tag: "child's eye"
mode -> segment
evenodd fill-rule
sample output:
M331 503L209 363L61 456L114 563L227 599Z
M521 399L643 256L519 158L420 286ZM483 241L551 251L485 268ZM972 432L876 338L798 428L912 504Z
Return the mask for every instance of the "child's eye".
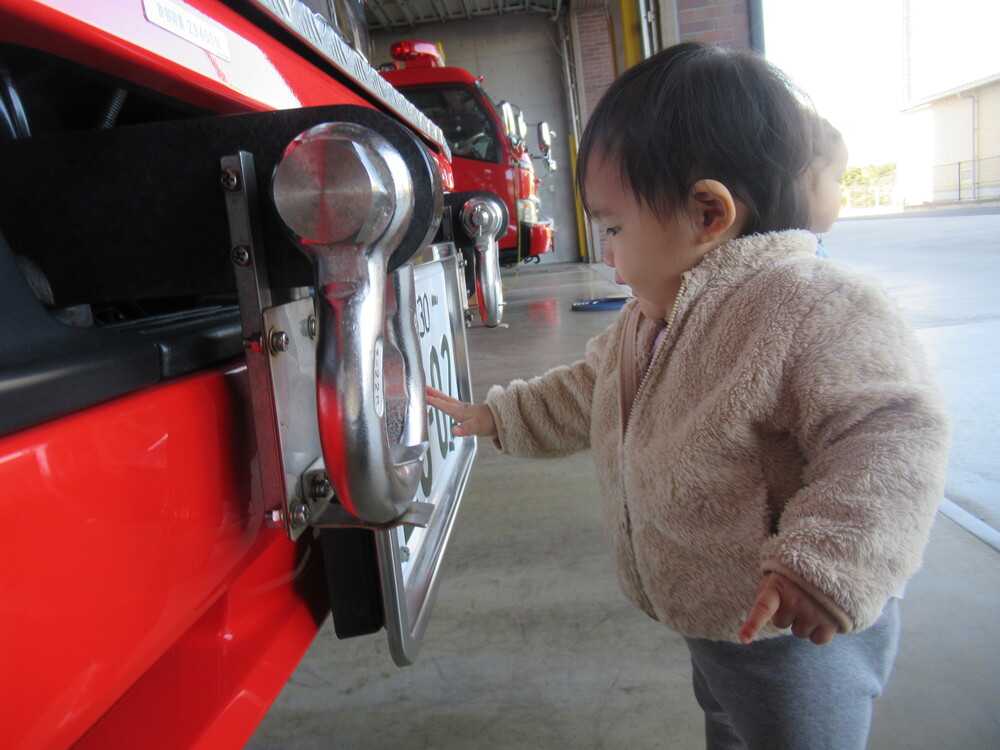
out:
M613 237L620 231L620 227L610 227L605 230L606 235Z

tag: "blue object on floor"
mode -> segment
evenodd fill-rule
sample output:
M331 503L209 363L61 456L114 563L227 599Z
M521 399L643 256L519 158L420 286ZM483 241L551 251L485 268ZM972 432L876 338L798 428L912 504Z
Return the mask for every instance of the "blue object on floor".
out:
M595 311L619 309L632 297L622 296L620 297L606 297L580 301L572 303L571 308L574 311Z

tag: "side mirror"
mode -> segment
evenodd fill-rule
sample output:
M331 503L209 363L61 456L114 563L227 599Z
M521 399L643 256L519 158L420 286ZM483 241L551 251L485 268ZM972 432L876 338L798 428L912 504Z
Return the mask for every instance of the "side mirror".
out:
M550 152L552 140L554 133L551 131L547 122L543 121L537 125L537 136L540 150L543 156L547 156Z
M500 102L500 112L505 134L508 138L512 139L516 138L516 119L513 106L507 101Z
M527 124L522 113L519 109L516 114L516 129L518 137L523 142L527 137Z
M537 137L542 158L544 159L550 172L556 171L557 164L551 153L552 141L557 137L557 133L550 129L547 122L543 121L537 125Z
M511 145L515 150L524 147L527 133L527 126L522 113L519 108L507 101L500 102L500 111L505 133Z

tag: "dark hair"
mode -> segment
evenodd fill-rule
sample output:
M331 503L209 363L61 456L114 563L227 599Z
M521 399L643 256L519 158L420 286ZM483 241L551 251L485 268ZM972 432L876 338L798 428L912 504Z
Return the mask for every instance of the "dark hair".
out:
M809 227L808 193L802 177L812 162L812 132L806 111L791 83L781 72L755 54L692 42L675 45L635 65L611 84L591 115L580 143L577 180L585 208L588 202L583 182L592 157L618 161L624 186L659 216L671 213L685 202L691 187L700 179L718 179L749 211L741 234Z

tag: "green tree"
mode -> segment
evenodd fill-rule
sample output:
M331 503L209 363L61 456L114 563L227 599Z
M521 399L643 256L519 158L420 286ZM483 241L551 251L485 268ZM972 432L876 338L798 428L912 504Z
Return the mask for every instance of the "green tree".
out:
M858 208L873 207L890 204L893 200L893 193L896 181L897 167L895 163L886 163L879 165L869 165L861 167L850 167L846 170L841 183L848 208Z

